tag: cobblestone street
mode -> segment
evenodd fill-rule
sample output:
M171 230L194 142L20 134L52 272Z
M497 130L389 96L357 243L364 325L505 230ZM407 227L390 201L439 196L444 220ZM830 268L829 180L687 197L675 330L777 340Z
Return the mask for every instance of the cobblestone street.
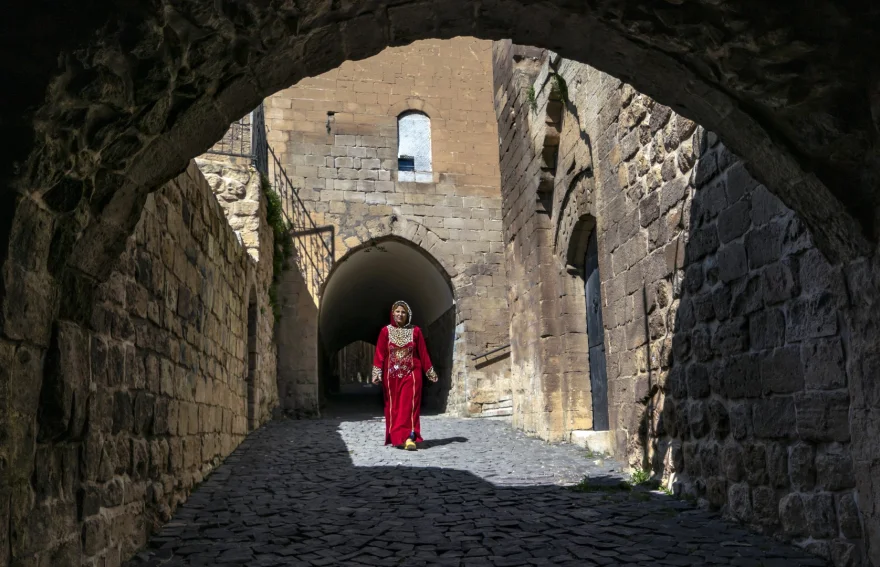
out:
M275 421L250 436L177 512L173 520L151 539L150 548L137 556L129 565L231 565L264 566L385 565L513 566L542 565L696 565L785 566L826 564L800 550L757 535L665 495L638 490L629 492L611 488L623 477L615 463L587 458L583 449L567 445L550 445L513 430L503 421L423 417L424 448L416 453L382 446L383 424L379 418ZM592 485L607 487L581 493L565 488L587 475Z

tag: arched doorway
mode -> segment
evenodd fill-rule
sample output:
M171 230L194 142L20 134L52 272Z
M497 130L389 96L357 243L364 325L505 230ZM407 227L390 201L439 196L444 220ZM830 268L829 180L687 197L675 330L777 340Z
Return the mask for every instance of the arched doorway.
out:
M584 261L584 277L587 331L589 350L590 385L591 389L593 420L593 429L597 431L605 431L609 429L608 394L607 364L605 355L604 336L598 255L597 230L593 227L588 238L587 250Z
M369 382L363 372L372 366L372 348L382 327L390 322L390 305L399 298L407 301L413 309L414 321L424 332L432 362L439 376L437 384L426 383L423 392L422 408L426 413L441 413L446 410L447 396L451 386L455 317L455 300L449 277L437 261L421 248L402 239L388 238L369 243L352 251L338 263L328 279L323 292L319 317L320 391L322 401L330 405L344 405L346 409L381 411L381 390Z

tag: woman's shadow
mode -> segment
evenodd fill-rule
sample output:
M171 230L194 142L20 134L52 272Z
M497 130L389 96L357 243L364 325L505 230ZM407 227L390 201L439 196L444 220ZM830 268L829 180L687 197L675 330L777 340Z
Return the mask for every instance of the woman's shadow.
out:
M430 439L426 440L419 444L419 449L428 449L441 446L446 445L453 443L464 443L469 440L465 437L457 436L459 437L453 437L441 439Z

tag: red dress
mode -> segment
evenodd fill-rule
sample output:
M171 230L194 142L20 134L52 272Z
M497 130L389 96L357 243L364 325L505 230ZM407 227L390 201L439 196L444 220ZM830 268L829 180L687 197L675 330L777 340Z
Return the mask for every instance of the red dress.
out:
M420 410L423 374L432 378L436 375L428 354L425 341L420 328L412 325L397 327L393 323L382 329L377 342L372 373L372 377L382 379L385 404L384 408L386 429L385 444L403 445L413 431L415 435L415 441L419 442L423 440L420 434Z

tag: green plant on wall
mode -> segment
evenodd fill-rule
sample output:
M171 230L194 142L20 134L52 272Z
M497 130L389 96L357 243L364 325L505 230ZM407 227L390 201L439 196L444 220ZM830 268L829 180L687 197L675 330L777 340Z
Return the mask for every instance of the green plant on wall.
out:
M267 207L267 221L273 232L273 269L272 282L268 291L270 304L276 321L281 318L281 306L278 296L278 286L283 272L289 269L289 260L293 254L293 241L289 234L291 228L285 219L282 209L282 202L280 196L275 192L266 176L261 174L261 190L266 197Z
M563 77L556 73L553 73L552 76L554 83L552 89L557 93L559 97L563 102L569 104L567 83Z
M537 102L535 90L533 85L531 85L528 90L527 95L528 102L530 107L533 112L537 112Z

